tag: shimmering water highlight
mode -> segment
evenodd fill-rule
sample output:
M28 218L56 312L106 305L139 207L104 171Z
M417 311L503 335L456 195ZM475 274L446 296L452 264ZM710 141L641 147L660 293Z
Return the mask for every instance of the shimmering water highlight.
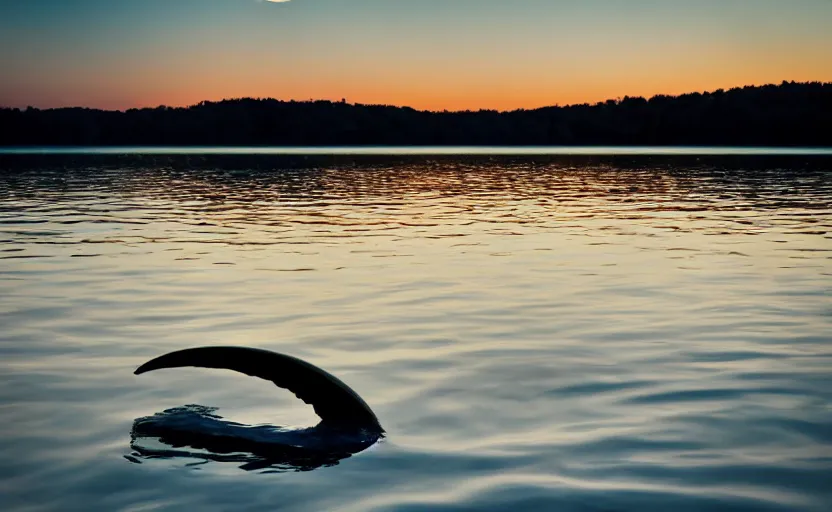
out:
M832 175L827 157L738 158L426 158L377 159L184 156L134 157L17 156L0 159L0 451L0 510L252 510L423 511L829 510L832 461ZM301 428L318 422L311 409L274 385L229 372L183 369L147 381L131 374L139 364L163 352L216 344L261 347L302 357L342 378L372 406L388 434L380 444L335 464L299 472L243 471L239 460L136 457L130 436L134 420L193 403L233 422Z

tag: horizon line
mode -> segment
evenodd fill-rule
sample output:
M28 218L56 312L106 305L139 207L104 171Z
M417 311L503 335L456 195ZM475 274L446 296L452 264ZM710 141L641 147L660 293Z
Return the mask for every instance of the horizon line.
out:
M452 146L423 145L419 146L391 146L377 145L355 146L282 146L278 145L264 146L186 146L142 145L94 146L0 146L0 156L63 155L145 155L168 156L195 155L256 156L260 155L283 156L504 156L825 156L832 156L832 147L822 146L758 146L674 145L670 146L652 145L627 146L623 145L491 146L456 145Z
M217 100L203 100L196 103L177 105L160 104L153 106L134 107L123 109L110 109L82 106L67 106L42 108L31 105L24 107L18 107L6 106L0 103L0 109L25 111L31 109L46 111L53 110L64 110L81 109L124 113L136 110L152 110L163 108L184 110L204 105L247 100L260 101L275 101L281 103L321 103L342 104L358 107L388 107L413 110L424 113L456 113L489 112L505 113L531 111L553 108L565 108L602 105L612 101L619 103L628 99L643 99L649 101L656 98L677 98L689 95L710 95L720 92L724 93L751 88L780 87L786 85L811 85L832 86L832 81L827 82L822 80L797 82L793 80L784 80L779 83L770 82L756 85L752 84L700 91L693 91L677 94L668 94L658 93L651 96L631 96L627 95L594 102L573 103L564 105L558 103L529 108L499 109L486 108L457 110L441 109L443 110L419 109L406 105L401 105L374 103L347 102L345 98L340 101L325 99L281 99L273 97L258 97L252 96L230 97Z

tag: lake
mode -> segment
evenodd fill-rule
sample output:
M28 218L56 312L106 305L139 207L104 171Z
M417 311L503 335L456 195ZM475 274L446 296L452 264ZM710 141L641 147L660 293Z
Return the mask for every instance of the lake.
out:
M832 159L828 154L766 152L606 154L378 154L164 151L6 151L0 157L0 510L481 511L825 511L832 503ZM371 448L329 465L301 471L159 444L144 452L131 442L133 420L189 404L217 408L215 414L242 424L302 427L318 423L313 409L271 383L228 371L189 368L132 375L141 363L169 351L206 344L257 347L294 355L326 369L353 387L378 415L387 435Z

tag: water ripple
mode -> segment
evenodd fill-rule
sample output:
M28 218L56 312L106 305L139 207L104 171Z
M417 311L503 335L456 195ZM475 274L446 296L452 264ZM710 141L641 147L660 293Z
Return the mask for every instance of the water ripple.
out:
M4 510L342 510L346 511L489 510L730 510L825 511L832 502L832 307L832 175L829 157L467 157L227 156L1 156L0 166L0 406L0 507ZM329 369L370 402L388 433L388 440L335 465L298 473L254 474L238 469L245 456L209 457L194 466L175 458L142 459L129 448L133 419L194 403L221 408L225 417L245 425L315 425L313 410L268 384L222 372L183 370L140 381L131 376L136 365L165 351L207 344L254 346L290 353Z

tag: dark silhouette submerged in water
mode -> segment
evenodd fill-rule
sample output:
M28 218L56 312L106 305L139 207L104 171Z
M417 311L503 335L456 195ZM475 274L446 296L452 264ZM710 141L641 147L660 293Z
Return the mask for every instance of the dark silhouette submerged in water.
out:
M306 470L333 464L367 448L383 436L384 431L374 413L359 395L338 378L309 363L294 357L265 350L242 347L200 347L168 353L141 365L134 373L138 375L160 369L187 367L227 369L271 381L279 387L287 389L313 408L322 421L317 425L308 429L288 430L267 425L248 426L226 421L213 413L215 409L202 406L187 406L168 410L153 416L136 419L133 424L131 447L136 451L129 460L139 462L138 458L197 458L205 460L244 462L243 469L276 468ZM141 441L153 438L172 448L187 447L198 451L186 451L145 447Z

